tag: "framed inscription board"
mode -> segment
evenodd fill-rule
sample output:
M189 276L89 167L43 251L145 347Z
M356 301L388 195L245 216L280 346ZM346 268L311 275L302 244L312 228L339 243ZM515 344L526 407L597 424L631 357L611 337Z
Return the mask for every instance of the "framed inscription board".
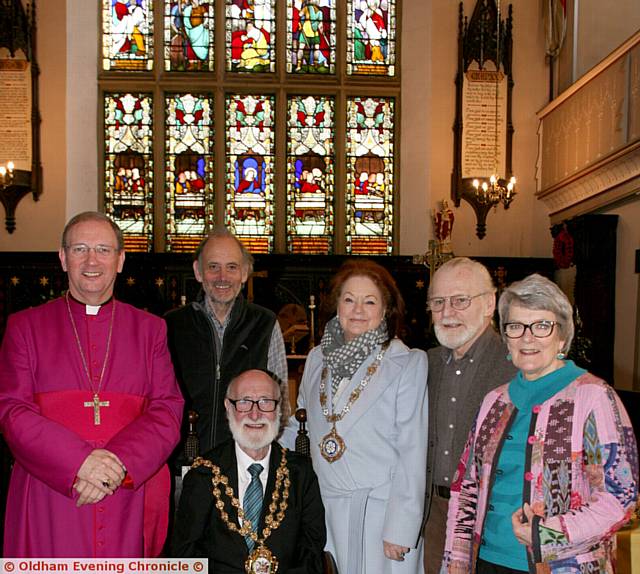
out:
M507 98L507 79L504 73L498 70L490 70L468 69L464 74L462 85L462 102L461 175L463 180L478 178L487 178L496 173L505 173L506 168Z
M515 181L508 187L512 175L512 142L514 130L511 117L513 80L512 75L512 6L508 5L508 17L502 20L499 0L478 0L470 20L464 17L462 1L459 5L458 54L458 68L456 76L456 115L454 123L454 159L451 196L457 208L463 198L472 205L477 217L477 236L482 239L486 232L486 216L491 208L502 201L506 209L515 194L513 188Z
M5 208L7 232L12 233L15 229L15 209L22 197L31 191L36 201L41 193L40 129L40 117L38 103L38 82L39 70L36 58L35 0L0 0L0 115L2 122L0 129L0 201Z

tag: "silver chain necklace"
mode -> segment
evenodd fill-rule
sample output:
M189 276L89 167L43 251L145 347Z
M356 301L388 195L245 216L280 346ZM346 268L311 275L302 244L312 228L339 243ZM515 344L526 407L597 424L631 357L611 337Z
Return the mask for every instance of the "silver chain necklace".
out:
M342 420L345 415L350 412L351 408L361 395L364 390L377 370L391 341L387 341L382 346L374 361L368 368L365 376L351 393L350 397L340 413L333 413L333 404L329 410L329 403L326 388L326 384L329 370L328 366L324 366L322 370L321 379L319 387L319 396L322 412L327 422L333 424L330 432L322 438L319 444L321 454L329 463L333 463L341 458L347 448L344 440L338 433L336 427L336 423Z

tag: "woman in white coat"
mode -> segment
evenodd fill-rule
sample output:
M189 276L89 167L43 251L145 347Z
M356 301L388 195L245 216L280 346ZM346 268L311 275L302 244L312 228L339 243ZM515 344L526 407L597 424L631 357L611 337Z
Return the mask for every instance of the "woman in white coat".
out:
M427 356L422 350L410 349L398 338L402 326L404 303L394 280L384 268L368 259L346 262L333 279L331 297L338 314L328 322L320 345L312 350L307 359L298 398L298 408L306 408L313 466L318 476L326 514L328 540L327 549L335 556L340 573L356 574L422 573L422 540L420 536L424 500L427 444Z

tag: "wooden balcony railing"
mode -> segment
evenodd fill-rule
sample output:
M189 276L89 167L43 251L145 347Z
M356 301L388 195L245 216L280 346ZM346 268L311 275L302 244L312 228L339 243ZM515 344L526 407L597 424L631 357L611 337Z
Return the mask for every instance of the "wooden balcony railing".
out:
M635 193L640 189L640 30L571 87L539 112L539 153L537 169L537 195L549 208L552 224L568 218L590 212Z

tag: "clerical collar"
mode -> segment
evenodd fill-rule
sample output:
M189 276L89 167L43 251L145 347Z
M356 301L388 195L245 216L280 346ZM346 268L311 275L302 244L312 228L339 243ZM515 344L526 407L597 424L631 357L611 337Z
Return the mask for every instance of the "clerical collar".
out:
M106 300L98 305L93 305L87 304L79 300L72 295L70 291L68 291L68 295L71 300L76 303L80 305L85 305L85 311L86 315L96 316L99 312L102 306L107 304L112 301L113 297L112 295Z

